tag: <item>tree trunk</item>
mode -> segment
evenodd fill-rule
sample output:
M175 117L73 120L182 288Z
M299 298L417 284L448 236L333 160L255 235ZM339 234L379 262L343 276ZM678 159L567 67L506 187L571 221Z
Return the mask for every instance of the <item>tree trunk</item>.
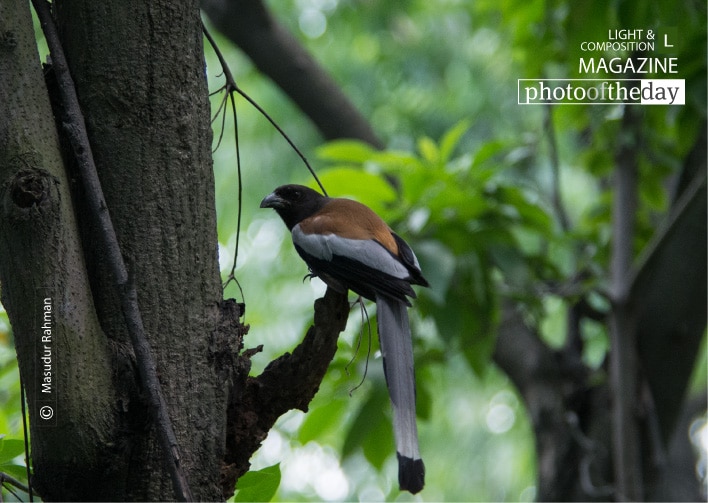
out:
M93 304L69 191L70 183L64 171L50 106L40 67L28 2L16 0L0 3L0 158L0 281L2 285L2 300L12 323L22 378L30 404L29 409L37 485L51 498L56 483L69 495L75 487L85 486L107 467L106 451L111 449L111 436L116 426L114 393L112 388L109 344L102 332ZM97 496L108 484L94 487ZM92 428L76 429L81 424L91 424Z
M197 2L121 2L63 1L54 3L66 52L84 112L107 205L138 297L139 305L181 451L182 461L197 500L220 500L219 478L224 448L229 368L214 358L221 315L221 291L218 264L208 95L204 67L200 18ZM45 499L75 500L172 499L172 487L135 372L132 351L113 283L103 267L105 258L82 207L72 208L69 180L65 173L41 72L27 2L0 4L2 87L0 91L0 166L2 210L0 217L0 270L5 304L12 324L30 407L35 487ZM43 394L39 372L51 364L52 393ZM54 417L43 422L38 413L40 405L54 406ZM42 341L40 327L49 320L52 343Z
M146 333L154 356L193 495L198 500L218 500L221 496L218 478L224 446L228 371L216 367L211 351L220 318L221 291L218 264L209 108L199 9L196 1L162 2L67 0L56 3L58 25L86 122L106 200L126 263L135 284ZM170 477L162 467L162 453L149 422L144 424L145 406L133 384L134 372L118 376L116 385L122 392L120 418L135 434L125 449L125 499L155 500L172 496ZM129 340L111 281L102 271L102 249L86 249L99 318L109 337L120 348L128 347ZM118 350L117 359L130 366L130 351ZM84 237L91 235L89 225L83 225Z
M273 362L261 376L249 377L251 350L240 354L246 329L239 320L245 306L223 298L218 265L208 92L205 78L200 17L196 2L99 2L66 0L53 3L64 41L52 49L57 72L47 71L54 116L37 61L33 27L27 4L17 1L0 3L0 202L0 276L3 302L10 317L29 406L32 439L33 485L45 500L168 500L187 493L167 467L176 459L196 500L220 500L233 494L235 480L249 469L249 460L278 417L293 407L306 411L335 352L337 336L347 322L347 297L330 292L315 304L315 324L298 348ZM135 333L126 329L141 322L149 345L147 366L156 368L160 383L146 382L144 368L134 353ZM160 387L176 439L158 433L155 399ZM55 129L83 130L82 113L91 145L66 144L62 150ZM93 154L104 198L88 195L85 160ZM115 268L116 250L107 251L112 223L125 263ZM136 292L138 309L124 302L125 294ZM60 50L66 55L74 82L66 72ZM71 102L75 86L82 110ZM109 212L111 224L97 219ZM141 321L130 317L139 309Z

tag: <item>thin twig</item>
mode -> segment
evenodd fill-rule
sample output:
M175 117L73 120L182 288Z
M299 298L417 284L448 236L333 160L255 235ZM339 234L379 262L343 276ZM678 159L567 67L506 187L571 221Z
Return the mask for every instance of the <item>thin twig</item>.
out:
M226 115L224 112L222 115L222 110L225 110L225 105L228 99L232 95L228 92L221 101L217 109L211 122L212 126L217 117L222 116L221 127L218 138L216 146L212 149L212 154L216 152L220 146L222 141L225 129ZM226 88L225 85L216 92L220 92Z
M361 341L365 324L367 328L368 338L367 354L366 355L364 372L361 381L349 391L349 396L352 396L354 392L362 386L368 373L368 366L371 353L372 341L372 333L369 315L365 305L361 296L359 296L356 302L360 305L360 310L362 318L362 322L361 329L353 357L352 358L345 367L345 370L349 376L348 368L353 363L357 356L361 345ZM364 318L366 322L364 325Z
M238 192L238 198L236 239L234 252L234 256L231 269L222 287L224 291L231 281L235 282L240 292L242 300L245 297L241 286L235 275L239 251L242 216L242 174L240 154L240 147L238 127L238 116L233 92L236 88L235 81L229 67L215 42L202 21L202 29L205 35L219 59L226 82L217 92L223 91L226 93L217 110L214 119L223 112L222 118L221 129L217 145L214 150L218 149L221 143L225 129L226 115L226 103L230 100L234 124L234 137L236 157Z
M362 337L363 335L364 320L364 316L363 301L360 295L356 300L351 307L358 304L360 305L361 321L361 329L357 338L357 342L355 347L353 356L345 366L344 369L348 377L349 375L349 368L355 361L361 346ZM368 320L368 312L366 317Z
M234 91L240 95L245 99L260 113L264 116L287 142L302 160L313 177L324 195L328 195L323 185L317 176L315 172L304 155L278 124L272 118L260 105L241 89L238 87L226 61L216 43L204 24L202 23L203 31L219 60L225 77L227 81L226 92Z
M236 1L201 1L202 10L209 18L213 26L234 43L249 57L262 74L268 77L297 105L319 130L323 137L329 140L341 138L359 139L378 149L383 149L385 145L376 135L372 127L347 97L337 83L304 47L301 42L278 21L268 7L267 2L260 0Z
M240 290L241 298L245 301L243 291L239 282L235 276L235 271L237 264L239 250L242 218L242 192L243 188L242 179L242 172L240 154L240 147L238 127L238 119L235 101L233 94L229 92L227 96L230 101L234 120L234 136L236 156L237 171L238 201L236 239L235 245L234 256L231 269L224 287L225 288L232 279ZM224 118L226 113L224 109Z
M0 472L0 485L7 483L29 494L30 490L28 486L26 486L16 479L4 472ZM17 496L13 491L13 495Z
M25 387L20 373L21 408L23 431L26 470L28 483L28 488L27 492L29 496L30 503L33 503L33 490L31 480L31 473L29 451L29 440L27 424L27 418L25 398Z
M551 105L544 106L544 124L548 140L550 161L552 172L552 203L556 213L562 230L567 233L569 227L569 220L563 204L560 185L560 164L557 140L553 118Z
M137 294L134 282L130 280L102 191L86 130L85 121L79 104L74 85L50 9L50 4L43 0L32 0L48 44L64 110L65 127L77 164L91 216L96 219L97 236L106 253L106 261L114 280L116 289L121 301L121 306L136 358L141 383L148 396L150 409L155 418L159 439L165 453L164 459L171 477L176 497L183 501L193 501L186 475L182 469L179 448L157 374L156 367L145 332L137 300Z

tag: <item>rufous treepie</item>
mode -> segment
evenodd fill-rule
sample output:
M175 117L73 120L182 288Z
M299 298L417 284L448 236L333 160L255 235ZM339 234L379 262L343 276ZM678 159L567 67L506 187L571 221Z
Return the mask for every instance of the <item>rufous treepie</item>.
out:
M407 309L411 304L407 297L417 297L410 284L428 286L415 255L407 243L390 229L382 219L366 206L350 199L326 197L307 187L299 185L282 185L262 200L260 208L274 208L291 232L293 242L298 253L307 264L312 275L320 278L330 287L344 294L349 290L376 303L379 338L385 374L394 413L394 430L399 468L399 484L401 489L416 494L424 487L424 465L419 452L416 421L414 363Z

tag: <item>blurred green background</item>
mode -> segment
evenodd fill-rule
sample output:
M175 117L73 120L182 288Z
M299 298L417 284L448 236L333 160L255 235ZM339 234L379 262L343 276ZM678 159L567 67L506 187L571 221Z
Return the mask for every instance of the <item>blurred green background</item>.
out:
M277 489L275 501L347 500L532 501L536 495L534 437L522 402L514 387L491 360L502 295L522 301L550 347L561 347L565 341L566 296L538 289L583 271L593 273L580 286L599 310L607 309L606 301L594 291L603 289L609 254L611 185L607 184L622 113L620 107L517 106L517 78L577 77L581 40L606 40L608 28L680 28L675 51L688 88L685 107L642 107L648 149L641 162L637 252L647 243L669 203L669 180L675 175L705 116L705 3L698 2L457 1L282 0L268 5L332 75L386 144L384 153L348 141L325 144L308 119L227 40L214 33L240 86L267 111L314 164L330 195L354 197L374 208L412 245L432 286L415 302L411 314L415 344L421 450L427 467L426 490L417 496L399 492L388 402L375 332L370 337L359 309L353 309L335 359L308 413L292 412L282 417L252 461L254 472L241 480L236 500L258 499ZM302 281L308 270L293 249L287 230L273 212L257 208L262 197L283 183L313 183L301 161L263 117L240 98L237 103L243 179L243 215L236 275L244 294L232 283L224 295L246 302L247 347L265 346L254 359L254 375L271 360L296 346L311 321L313 301L325 291L319 280ZM227 117L222 143L214 155L221 266L225 276L231 268L236 240L238 189L231 117ZM0 317L0 433L5 433L5 457L0 440L0 470L23 477L13 439L21 438L17 369L7 316ZM602 323L583 324L584 362L602 379L608 336ZM701 456L696 469L705 482L706 417L693 424L691 432ZM205 49L211 91L222 86L218 61L210 49ZM690 392L705 393L706 359L703 347ZM396 192L382 175L398 177L400 188ZM553 200L559 191L567 228ZM372 346L366 373L366 357L369 340ZM211 98L216 112L221 94ZM217 119L215 138L222 127Z

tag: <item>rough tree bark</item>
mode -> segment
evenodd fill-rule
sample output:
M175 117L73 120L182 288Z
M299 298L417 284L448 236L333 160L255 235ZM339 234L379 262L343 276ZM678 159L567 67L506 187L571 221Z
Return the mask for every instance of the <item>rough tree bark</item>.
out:
M66 485L67 494L71 494L74 488L89 484L107 469L106 450L111 450L111 433L116 427L115 407L116 397L112 392L109 342L104 336L94 307L81 248L78 229L69 189L71 185L64 169L47 93L40 68L28 1L0 2L0 228L0 282L2 286L2 300L12 323L21 374L30 404L29 410L33 441L33 455L48 469L37 472L36 486L49 496L57 480ZM46 420L40 418L40 407L53 407L53 417ZM75 432L72 423L95 425ZM50 385L47 392L42 391L42 383Z
M162 382L185 467L196 499L219 499L218 477L225 433L226 370L215 367L209 352L220 321L221 291L217 257L209 111L198 8L195 2L100 2L64 0L56 3L57 21L86 122L106 200L123 253L136 288L145 328L160 374L170 377ZM162 454L149 421L142 424L145 430L123 445L125 459L140 459L140 463L127 463L121 475L127 482L124 492L126 499L161 499L172 493L171 483L162 465ZM85 247L97 312L108 338L117 346L115 365L131 368L133 359L121 309L111 282L101 267L103 249ZM119 396L121 422L135 426L145 419L145 407L132 371L115 375ZM84 220L84 244L93 231Z

